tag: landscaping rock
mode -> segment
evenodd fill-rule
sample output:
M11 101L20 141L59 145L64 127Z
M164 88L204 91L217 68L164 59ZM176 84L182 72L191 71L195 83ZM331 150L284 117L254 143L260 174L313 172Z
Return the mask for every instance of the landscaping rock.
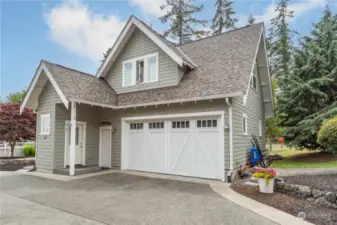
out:
M311 196L312 192L311 193L311 188L308 186L299 186L299 189L298 190L300 195L306 198L310 196Z
M336 194L332 192L327 192L325 195L325 199L330 202L333 203L337 202L336 201Z
M284 179L279 177L276 177L275 180L276 184L278 182L284 182Z
M308 198L305 200L311 201L309 202L314 202L316 200L313 198Z
M278 189L283 189L284 182L276 182L275 184L275 188Z
M319 197L315 200L315 204L321 205L325 205L324 204L326 201L324 197L322 196L323 197Z
M323 196L324 193L322 191L315 189L313 189L312 192L313 196L315 199L320 197Z
M288 191L292 191L294 189L293 185L286 183L285 182L283 186L284 190Z

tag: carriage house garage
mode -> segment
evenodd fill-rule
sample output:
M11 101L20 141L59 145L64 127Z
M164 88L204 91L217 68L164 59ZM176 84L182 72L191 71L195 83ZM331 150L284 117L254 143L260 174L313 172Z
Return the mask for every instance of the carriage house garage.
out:
M248 26L229 32L180 45L171 43L143 22L132 16L128 22L95 76L43 60L38 67L20 109L27 107L37 110L37 138L36 168L41 172L75 175L85 172L91 172L106 168L151 172L221 180L226 181L239 164L243 164L247 159L251 143L251 134L258 135L261 147L265 145L265 132L264 119L273 116L273 101L265 47L264 27L261 23Z

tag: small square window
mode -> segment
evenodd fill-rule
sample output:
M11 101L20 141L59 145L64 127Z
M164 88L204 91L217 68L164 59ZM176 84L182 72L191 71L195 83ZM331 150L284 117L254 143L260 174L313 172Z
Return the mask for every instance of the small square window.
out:
M201 126L201 120L198 120L197 123L197 127L200 128Z
M217 127L217 120L212 120L213 127Z
M176 122L174 122L176 121L172 122L172 128L176 128Z
M206 124L207 126L206 122L207 124L206 120L203 120L202 123L202 127L207 127Z
M185 121L181 121L181 128L185 128Z
M186 121L186 128L189 128L189 121Z
M207 127L212 127L212 121L211 120L207 120Z

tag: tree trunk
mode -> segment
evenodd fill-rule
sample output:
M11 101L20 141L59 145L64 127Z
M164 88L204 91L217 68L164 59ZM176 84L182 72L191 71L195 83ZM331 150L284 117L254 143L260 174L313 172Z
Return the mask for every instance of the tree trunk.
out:
M269 140L268 139L269 143L269 150L271 153L272 149L272 138L271 137L268 138Z
M10 144L11 152L11 157L15 156L14 155L15 144L17 143L14 142L12 143L8 143Z

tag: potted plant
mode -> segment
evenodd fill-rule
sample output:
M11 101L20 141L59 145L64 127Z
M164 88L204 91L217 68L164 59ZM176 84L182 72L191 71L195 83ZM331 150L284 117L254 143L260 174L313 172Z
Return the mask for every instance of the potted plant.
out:
M274 179L276 176L276 171L273 169L258 169L253 175L254 177L259 179L259 184L260 192L263 193L273 193L274 185Z

